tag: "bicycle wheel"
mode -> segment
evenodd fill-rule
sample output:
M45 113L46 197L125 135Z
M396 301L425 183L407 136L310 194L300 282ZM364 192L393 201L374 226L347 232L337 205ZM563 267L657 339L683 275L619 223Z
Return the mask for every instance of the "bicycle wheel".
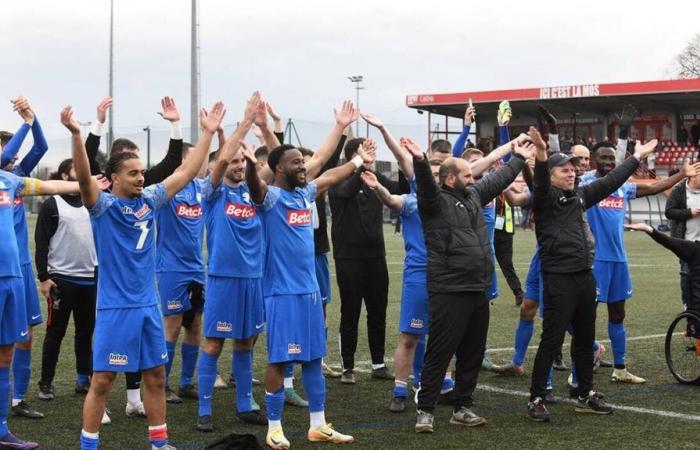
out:
M666 335L665 344L665 353L667 365L672 374L680 383L687 384L691 384L700 382L700 318L694 312L686 311L678 315L672 322Z

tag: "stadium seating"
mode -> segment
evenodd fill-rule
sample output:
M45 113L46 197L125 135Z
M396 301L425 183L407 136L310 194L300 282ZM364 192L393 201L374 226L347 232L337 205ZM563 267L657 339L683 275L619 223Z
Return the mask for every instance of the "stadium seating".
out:
M662 147L657 153L657 157L655 163L656 167L663 168L670 170L681 165L685 162L694 162L698 160L698 152L700 149L696 146L685 143L680 143L669 141L665 141L661 143Z

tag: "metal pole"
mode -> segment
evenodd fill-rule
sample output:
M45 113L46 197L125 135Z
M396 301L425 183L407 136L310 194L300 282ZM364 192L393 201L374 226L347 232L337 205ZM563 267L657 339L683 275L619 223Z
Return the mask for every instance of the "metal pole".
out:
M199 135L199 122L198 115L200 102L199 99L199 62L198 58L199 48L199 32L198 13L198 0L192 0L191 29L191 117L190 121L191 131L191 142L197 142Z
M147 133L147 168L148 170L151 166L151 130L149 125L142 129Z
M113 46L114 24L114 0L110 0L110 26L109 49L109 79L108 84L109 96L113 98ZM113 118L114 106L109 108L108 115L109 119L107 147L106 153L109 154L114 140L113 127Z

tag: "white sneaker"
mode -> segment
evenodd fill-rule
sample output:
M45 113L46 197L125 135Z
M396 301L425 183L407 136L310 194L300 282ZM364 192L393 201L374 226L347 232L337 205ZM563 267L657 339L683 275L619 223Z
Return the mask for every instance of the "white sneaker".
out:
M104 425L111 424L111 419L108 414L108 410L106 408L103 414L101 421L101 424Z
M127 402L126 406L125 411L127 417L146 417L145 408L143 402L141 402L134 404Z
M214 388L219 389L227 388L228 386L227 384L220 375L220 374L217 373L214 385Z
M623 382L633 384L642 384L646 382L646 380L640 377L636 376L632 374L626 369L614 369L612 375L612 381L619 382Z

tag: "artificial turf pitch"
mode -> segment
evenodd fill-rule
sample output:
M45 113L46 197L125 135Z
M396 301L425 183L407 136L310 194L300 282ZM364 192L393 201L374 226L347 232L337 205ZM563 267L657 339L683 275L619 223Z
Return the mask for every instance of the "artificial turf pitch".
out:
M341 385L338 380L327 380L326 418L340 431L355 436L354 449L406 448L426 449L469 448L698 448L700 432L700 387L680 386L671 376L665 363L662 337L674 316L681 310L677 259L642 233L625 233L635 295L627 305L626 325L629 336L627 364L630 371L647 379L647 383L640 386L615 383L610 380L611 369L601 368L594 378L597 389L605 393L609 403L626 407L610 416L575 414L570 403L550 407L552 422L548 424L534 423L526 418L526 396L535 349L528 350L525 376L520 378L503 377L484 371L480 373L474 409L489 420L485 428L467 429L448 424L451 407L437 407L434 434L418 436L413 430L415 415L410 399L405 414L395 414L388 411L393 382L370 380L365 315L361 317L356 386ZM38 441L43 449L79 449L83 397L73 393L75 371L71 325L64 340L55 380L56 400L41 402L37 395L44 327L40 325L34 330L33 371L27 399L33 407L47 414L43 420L10 417L9 424L14 433L21 437ZM254 433L263 443L266 429L242 424L235 419L234 389L215 390L213 403L215 433L202 434L195 429L197 410L196 400L167 407L167 420L171 443L179 449L199 449L229 433ZM101 449L149 449L145 419L125 417L125 380L119 375L108 403L113 423L101 429ZM509 359L519 312L499 270L500 297L493 303L488 341L490 358L496 363ZM386 357L391 359L398 337L397 324L400 308L401 275L404 255L402 239L387 226L385 232L390 284L386 339ZM325 448L332 445L307 443L308 413L305 409L286 406L283 418L285 433L294 448ZM515 238L514 263L523 284L534 248L534 232L517 230ZM329 363L339 365L338 330L340 303L333 275L334 297L329 307ZM599 308L596 336L607 346L606 359L611 359L611 349L607 339L607 310ZM255 353L255 377L261 379L265 362L264 334ZM219 361L219 371L226 380L230 374L231 348L228 342ZM555 394L567 397L566 372L555 372ZM170 382L177 387L181 360L178 347ZM542 322L537 318L531 346L538 345ZM256 386L253 395L263 407L264 388ZM295 386L303 394L300 371L297 367ZM565 362L570 363L568 344L565 348ZM34 228L35 216L30 216L30 231Z

